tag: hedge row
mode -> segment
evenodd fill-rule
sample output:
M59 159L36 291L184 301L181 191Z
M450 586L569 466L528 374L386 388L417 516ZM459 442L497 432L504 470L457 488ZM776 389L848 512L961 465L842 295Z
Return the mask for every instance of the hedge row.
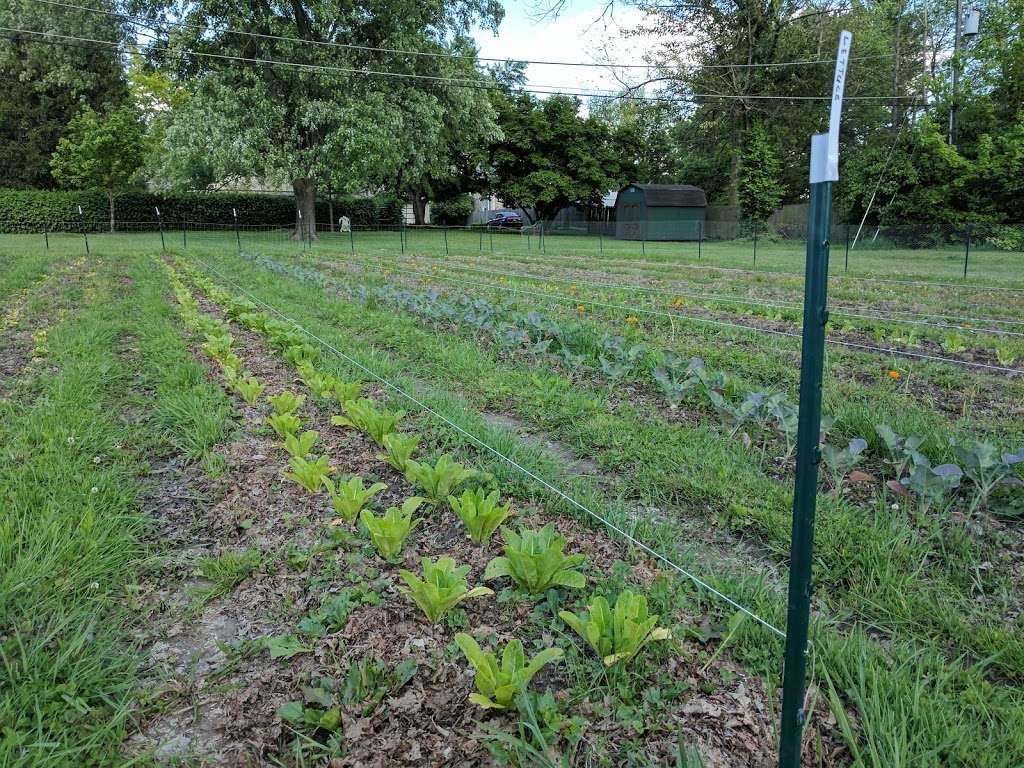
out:
M234 221L232 211L237 209L239 225L260 225L291 226L295 219L294 201L290 196L254 193L201 192L174 194L157 194L133 192L119 195L115 201L115 218L118 228L134 228L150 222L155 229L157 206L166 227L180 227L182 223L231 225ZM63 192L54 191L0 190L0 232L80 231L78 205L82 208L82 218L88 231L106 231L109 227L108 203L105 193L98 191ZM374 197L347 197L334 200L334 221L346 214L355 225L398 224L401 218L402 202L393 196L381 195ZM329 221L329 201L319 200L317 206L317 219L325 224Z

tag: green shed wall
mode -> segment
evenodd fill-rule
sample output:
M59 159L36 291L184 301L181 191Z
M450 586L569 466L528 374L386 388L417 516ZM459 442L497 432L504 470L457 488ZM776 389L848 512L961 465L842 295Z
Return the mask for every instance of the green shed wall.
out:
M616 238L627 240L675 241L699 239L702 235L705 212L703 207L650 206L646 205L646 195L642 189L628 189L619 193L616 203Z

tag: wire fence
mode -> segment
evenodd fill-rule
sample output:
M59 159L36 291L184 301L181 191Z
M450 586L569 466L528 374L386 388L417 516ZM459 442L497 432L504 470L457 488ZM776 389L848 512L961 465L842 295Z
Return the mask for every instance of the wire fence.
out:
M757 222L700 220L684 221L574 221L502 222L462 226L408 225L342 226L340 222L317 222L312 239L300 228L277 224L262 225L180 220L117 221L71 218L55 220L31 233L21 226L18 235L37 235L45 247L67 247L69 238L81 240L81 248L131 242L141 247L182 248L200 244L234 244L238 248L311 249L326 248L353 253L421 253L435 256L484 254L509 255L552 263L562 257L586 256L604 260L609 265L647 261L667 265L684 263L757 270L801 272L806 246L806 225L789 223L769 225ZM1020 280L1024 263L1024 225L967 224L959 226L908 225L886 226L841 223L831 226L830 271L834 274L854 273L893 277L912 276L928 279L989 278L995 281ZM0 222L0 232L14 230Z

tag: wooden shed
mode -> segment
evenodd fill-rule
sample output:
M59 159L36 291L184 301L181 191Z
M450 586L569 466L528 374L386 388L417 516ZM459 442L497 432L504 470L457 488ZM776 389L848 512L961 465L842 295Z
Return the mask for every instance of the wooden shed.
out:
M696 240L702 237L707 200L705 192L700 188L690 185L630 184L620 190L616 199L616 238L628 240L658 240L665 241Z

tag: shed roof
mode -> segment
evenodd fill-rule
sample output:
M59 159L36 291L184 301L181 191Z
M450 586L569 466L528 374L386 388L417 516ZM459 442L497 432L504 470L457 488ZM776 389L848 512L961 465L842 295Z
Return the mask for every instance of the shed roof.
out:
M644 192L647 205L661 207L707 207L707 199L704 190L691 185L641 184L628 184L623 190L634 188L639 189Z

